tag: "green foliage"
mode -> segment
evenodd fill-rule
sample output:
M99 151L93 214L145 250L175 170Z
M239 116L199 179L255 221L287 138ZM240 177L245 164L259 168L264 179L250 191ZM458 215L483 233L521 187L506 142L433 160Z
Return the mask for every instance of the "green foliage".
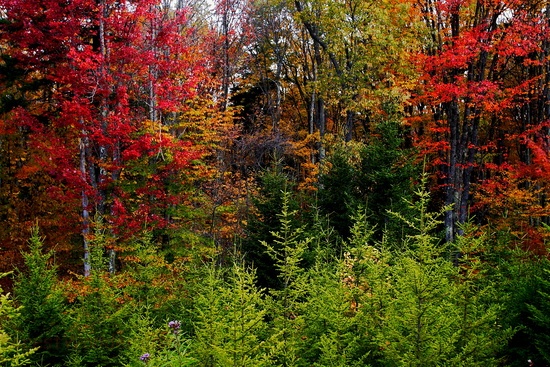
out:
M498 366L497 354L511 335L511 330L502 328L498 323L499 309L498 304L487 302L492 300L489 295L495 290L490 284L479 282L479 270L474 267L478 259L465 257L461 267L455 266L450 260L449 251L442 245L434 234L441 223L439 219L445 211L445 207L438 213L428 212L429 194L425 189L427 177L423 175L423 184L416 192L416 202L409 203L415 215L413 219L409 219L397 214L414 231L405 240L406 251L402 254L395 253L395 262L392 268L392 280L391 301L386 309L384 326L379 336L382 358L386 361L386 365L406 366ZM465 237L459 244L459 250L474 255L483 244L483 239L473 240Z
M381 239L381 231L386 237L390 236L392 241L398 241L407 231L407 227L393 216L388 213L388 211L398 212L406 216L410 214L410 208L407 204L407 200L411 200L413 196L413 185L412 180L420 175L419 169L413 163L411 157L414 152L403 147L404 142L401 122L396 117L376 124L372 137L360 152L360 165L358 174L354 183L359 186L360 196L366 206L368 219L379 231L376 235L377 239Z
M359 194L356 190L356 182L357 170L352 161L352 152L344 146L335 148L335 152L326 158L330 169L328 173L321 175L318 196L319 205L322 212L330 217L330 222L336 229L342 238L347 238L352 224L351 219L351 214L358 206L360 202Z
M267 171L260 176L260 181L259 196L255 198L253 202L258 214L250 216L246 229L246 238L243 239L242 246L242 251L246 261L254 266L257 270L258 284L263 287L272 288L277 288L282 286L277 275L277 270L261 242L272 243L274 239L274 233L280 229L279 215L283 209L283 202L287 199L287 205L293 213L293 218L288 217L295 226L298 223L297 212L299 205L298 201L294 195L286 194L292 192L292 183L276 164L271 170Z
M169 274L168 265L160 253L160 247L153 242L153 234L149 230L138 238L133 239L125 247L124 252L120 253L119 257L123 258L125 266L124 267L127 276L131 276L132 280L124 289L125 293L134 299L139 303L147 305L161 300L167 297L168 291L163 287L155 286L157 281L167 278Z
M124 346L123 337L126 328L127 308L117 300L121 293L108 284L108 280L100 274L94 273L88 278L83 280L84 293L78 296L68 315L70 326L68 333L70 341L70 359L66 364L70 366L113 366L120 365L119 355Z
M365 332L368 326L363 319L357 316L357 310L353 289L347 282L351 279L344 276L343 271L338 271L333 263L324 263L318 262L309 272L309 282L308 286L309 296L304 305L303 355L305 360L311 365L318 366L365 366L369 355L371 345Z
M195 337L192 346L192 355L196 357L200 366L242 367L247 366L253 367L266 365L265 349L266 347L264 338L267 331L265 321L266 312L261 290L257 289L255 285L254 272L248 269L242 264L236 263L226 271L213 265L208 266L205 272L204 280L199 286L194 307L195 319L194 325L195 331Z
M283 192L282 210L278 215L281 230L273 233L273 242L262 242L273 262L278 272L278 277L281 289L271 289L267 301L268 314L272 321L270 327L271 332L269 356L271 360L271 365L287 367L300 365L302 344L305 343L302 339L304 326L304 317L303 317L305 301L309 293L308 284L308 275L302 264L304 255L309 247L312 237L303 237L304 227L293 227L293 219L296 214L296 210L291 210L289 206L290 198L290 192Z
M123 366L132 367L148 366L161 367L183 367L195 365L197 361L188 355L189 341L184 335L181 329L181 322L177 320L173 320L161 326L157 325L157 321L151 314L148 306L143 306L135 309L129 321L129 332L126 339L127 345L123 352L127 361Z
M381 238L383 234L395 240L400 239L406 229L401 221L388 214L388 209L405 215L409 209L404 200L410 200L412 196L411 179L417 175L417 170L409 158L410 152L402 147L404 141L401 137L399 122L392 120L377 123L372 137L367 143L348 143L337 147L332 154L327 157L328 172L321 174L318 197L321 212L329 216L332 224L343 238L347 239L350 235L354 213L362 207L366 207L369 222L377 228L376 235L377 239Z
M2 288L0 288L0 365L8 367L30 366L32 354L36 352L37 348L29 349L13 336L8 327L13 319L18 317L21 308L15 306L9 294L4 294ZM0 279L9 274L4 273L0 275Z
M65 299L57 285L56 266L49 264L54 251L43 253L43 246L38 227L33 227L29 243L29 251L23 254L27 271L18 270L14 291L16 300L22 307L17 318L15 318L15 328L19 331L21 339L27 344L39 349L31 357L32 362L44 365L62 365L63 359L67 352L67 341L65 335L67 327L64 316L67 307Z
M506 311L503 299L507 296L501 293L494 281L490 279L490 269L487 263L483 261L482 255L486 248L489 241L487 234L477 234L478 228L468 223L463 226L464 235L457 238L456 245L457 251L460 255L457 261L458 274L455 278L455 286L458 290L454 305L459 309L460 319L458 325L458 340L457 347L459 351L454 359L456 365L479 366L495 366L501 363L500 356L515 331L511 326L505 325L503 316Z
M535 342L540 329L532 318L532 313L529 309L529 305L539 308L541 299L538 291L542 288L539 281L544 275L545 261L536 257L522 249L510 246L512 234L508 231L494 231L487 225L482 232L484 239L483 247L477 254L479 265L483 268L481 283L494 289L487 303L498 305L501 309L499 316L499 324L503 330L512 329L514 333L503 350L498 354L507 366L522 367L529 358L537 365L543 360L536 348Z
M67 314L69 326L67 336L70 341L70 351L66 365L70 367L99 366L118 366L122 363L120 359L124 344L124 335L127 330L127 322L129 310L129 306L124 300L122 290L117 288L106 270L109 259L104 256L108 236L102 231L97 231L92 241L90 241L90 262L92 266L91 276L81 278L77 295Z
M527 307L530 313L530 319L532 323L528 329L530 338L542 360L546 363L550 363L550 265L549 261L545 259L539 264L542 270L536 277L536 293L532 299L528 300ZM530 358L537 361L539 356L531 356Z

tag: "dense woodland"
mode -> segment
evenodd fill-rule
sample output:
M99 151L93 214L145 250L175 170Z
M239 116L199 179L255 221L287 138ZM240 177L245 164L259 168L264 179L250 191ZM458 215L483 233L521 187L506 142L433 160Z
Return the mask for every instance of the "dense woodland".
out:
M19 366L334 366L550 366L550 105L550 1L535 0L0 0L0 285L0 366Z

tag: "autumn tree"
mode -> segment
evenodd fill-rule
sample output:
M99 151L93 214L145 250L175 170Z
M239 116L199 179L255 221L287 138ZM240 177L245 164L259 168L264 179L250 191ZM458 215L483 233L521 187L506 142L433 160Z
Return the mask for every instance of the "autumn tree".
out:
M26 154L28 144L41 151L27 161L25 155L8 162L19 173L25 164L33 166L25 172L37 172L53 180L48 195L55 197L65 214L78 221L76 202L79 202L85 258L92 217L97 213L105 217L113 227L113 232L123 239L145 225L162 228L176 224L174 210L185 204L183 177L192 160L202 157L200 152L182 131L182 124L175 124L199 90L199 81L206 81L206 56L189 37L193 34L185 28L185 9L174 10L155 1L141 1L123 5L115 1L84 1L68 4L46 1L7 1L4 8L3 57L20 77L17 81L5 77L2 85L4 100L17 102L3 104L5 138L23 143L21 150L10 149L15 154ZM85 260L85 273L90 273L89 263ZM33 84L41 87L29 90L28 86ZM110 249L112 256L116 248L113 244Z
M541 73L534 73L545 69L541 58L546 44L544 10L539 3L528 6L520 2L462 1L451 2L437 1L428 1L419 3L427 30L426 45L419 58L424 72L414 113L424 119L422 124L413 123L414 131L426 153L432 154L434 167L438 170L444 205L454 205L445 215L446 241L451 241L461 232L460 225L466 221L470 208L472 189L471 185L477 178L486 179L491 177L490 171L478 171L476 167L493 167L514 156L516 147L523 151L530 140L521 136L534 126L523 119L528 117L536 125L545 119L537 111L537 124L532 119L535 115L517 112L531 110L532 105L542 101L544 87L540 87L538 96L532 95L535 85L542 85ZM525 123L519 128L513 121L518 118ZM531 73L517 72L516 68L531 70ZM523 162L527 159L523 153Z

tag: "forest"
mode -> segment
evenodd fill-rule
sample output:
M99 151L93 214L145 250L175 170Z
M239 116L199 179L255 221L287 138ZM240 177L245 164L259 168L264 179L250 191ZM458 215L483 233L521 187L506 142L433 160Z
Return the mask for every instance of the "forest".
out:
M550 1L533 0L0 0L0 366L100 367L121 366L321 367L550 366L550 96Z

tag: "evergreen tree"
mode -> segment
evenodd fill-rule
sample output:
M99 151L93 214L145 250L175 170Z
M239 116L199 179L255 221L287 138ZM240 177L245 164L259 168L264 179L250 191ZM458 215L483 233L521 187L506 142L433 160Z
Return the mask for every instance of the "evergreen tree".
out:
M403 140L401 136L399 124L396 120L389 120L378 123L373 130L371 139L366 143L349 142L343 145L337 146L333 153L327 157L327 163L328 171L321 175L318 196L319 205L322 213L329 215L332 224L344 239L348 239L354 222L353 217L355 212L362 207L366 208L368 221L377 228L376 235L377 239L381 239L382 235L390 235L396 239L401 237L404 229L403 223L388 214L388 210L405 214L408 208L403 199L411 199L412 189L411 179L417 175L416 169L410 158L411 152L402 148Z
M105 229L96 226L96 231L90 245L90 255L89 259L92 271L89 276L80 278L78 293L67 314L69 326L67 336L70 341L68 357L65 364L70 367L119 366L123 363L124 336L127 331L127 324L129 308L129 304L122 302L123 294L121 290L114 286L110 272L107 271L109 260L105 255L105 249L109 239Z
M27 366L31 364L30 357L36 352L37 348L29 349L17 339L14 338L14 331L11 327L14 318L18 317L21 307L16 307L13 302L9 294L4 294L2 289L0 286L0 365L8 367L14 367ZM9 274L4 273L0 274L0 279Z
M393 239L386 239L386 243L397 241L407 233L407 227L387 211L398 212L406 216L410 216L410 209L406 202L412 199L413 192L412 179L418 177L418 169L413 163L411 157L412 151L403 148L402 128L400 121L389 119L376 124L371 141L360 150L360 162L357 175L354 182L359 189L359 194L362 199L362 204L365 205L369 222L379 230L375 234L376 239L381 239L382 234Z
M503 316L506 311L503 299L507 296L501 294L495 284L490 278L490 267L484 259L482 253L487 250L488 236L484 233L480 234L477 227L468 223L463 226L463 235L456 238L456 251L461 254L459 258L454 260L457 273L454 277L454 284L456 288L456 297L454 303L459 312L457 350L456 355L452 361L455 365L478 366L496 366L501 364L500 356L514 332L513 328L504 324Z
M483 279L478 269L473 266L480 261L473 256L483 245L483 239L475 240L468 238L461 239L457 249L471 258L463 257L458 267L452 260L452 252L435 234L441 223L442 213L447 209L434 213L428 211L429 193L424 189L428 177L424 174L420 188L415 192L417 200L408 203L414 215L411 219L397 213L393 214L411 228L411 233L405 239L403 244L404 252L394 251L391 268L389 295L382 313L382 322L376 336L379 344L382 364L386 366L498 366L498 352L503 348L511 334L511 329L502 328L499 324L500 305L492 303L495 289Z
M192 347L192 354L198 361L198 365L208 367L218 366L223 367L254 367L266 365L265 340L266 329L264 303L261 290L255 286L254 272L248 269L242 263L234 263L232 267L226 270L218 268L214 265L209 265L202 283L198 289L199 293L196 297L194 312L196 316L194 324L195 338Z
M347 239L350 233L350 229L352 225L352 213L357 208L361 201L356 185L356 178L358 174L357 167L352 164L353 160L354 150L346 146L337 146L334 152L326 158L326 166L330 167L328 171L320 176L319 182L318 201L321 212L329 217L331 225L334 227L342 238Z
M359 309L355 301L354 287L350 283L349 275L345 269L338 269L338 263L323 263L319 262L309 270L308 296L304 309L304 322L302 355L306 365L321 366L338 366L343 367L366 366L371 346L366 331L368 324L363 323L364 319L357 317Z
M513 334L499 355L506 366L517 367L525 366L527 360L532 360L536 365L541 365L544 359L540 354L536 346L537 335L547 333L539 328L529 307L539 308L541 304L539 290L543 289L540 280L544 278L544 271L546 261L538 258L528 251L511 245L514 235L508 230L499 230L495 231L489 226L485 226L476 236L484 237L483 248L479 250L476 257L483 270L483 279L482 284L494 290L488 294L493 295L486 303L490 305L497 305L501 310L498 320L498 324L504 330L512 330ZM468 250L463 252L468 255Z
M290 195L288 191L283 193L282 211L278 214L280 226L280 230L272 233L274 238L272 242L262 242L273 262L277 271L280 288L270 290L267 302L268 315L271 320L270 328L271 332L269 356L271 366L278 366L287 367L300 365L302 358L301 352L303 349L304 309L308 295L308 276L302 264L304 255L312 241L311 237L303 237L304 227L293 227L293 220L297 211L289 209Z
M536 288L537 292L533 299L528 300L527 307L530 313L530 322L528 331L530 339L534 345L539 355L530 356L530 359L538 362L544 360L546 364L550 364L550 262L545 259L540 264L542 271L536 276L537 286Z
M66 303L60 289L56 288L57 279L55 266L49 263L53 255L53 251L43 253L43 246L38 227L33 227L29 243L29 251L23 254L27 271L19 270L15 284L14 292L16 300L22 307L17 318L15 319L16 327L19 331L22 339L29 345L40 349L30 357L33 363L44 365L62 365L64 356L67 352L66 325L64 314L66 310Z
M267 288L279 288L282 286L277 275L277 270L272 261L271 257L267 254L266 249L261 242L273 243L274 237L274 233L280 229L280 222L278 217L283 209L284 193L290 193L293 188L293 184L281 170L279 166L275 165L272 169L263 173L259 178L260 182L259 195L253 199L253 203L257 212L249 217L246 229L246 238L243 239L241 248L246 261L257 269L257 279L259 286ZM299 205L298 201L295 196L289 194L286 199L288 207L294 212L293 217L290 219L295 226L298 222L297 209Z
M129 367L141 367L145 366L156 367L183 367L196 365L197 360L188 355L190 342L184 335L181 322L178 320L173 320L166 322L162 326L158 324L157 319L152 315L150 305L142 304L137 306L129 321L129 331L126 339L127 345L124 349L123 353L127 362L123 365Z

